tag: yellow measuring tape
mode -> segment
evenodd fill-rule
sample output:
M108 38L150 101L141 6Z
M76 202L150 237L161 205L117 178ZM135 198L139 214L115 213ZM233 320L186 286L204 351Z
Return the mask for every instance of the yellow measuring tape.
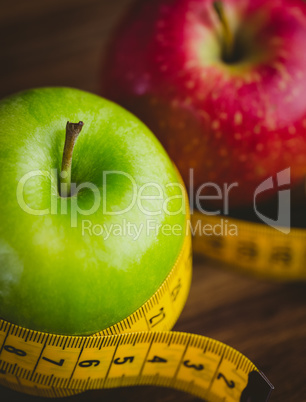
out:
M153 385L170 387L188 392L210 402L262 402L267 401L273 387L262 373L241 353L222 343L212 339L197 335L169 331L177 319L185 303L190 287L192 268L191 237L189 233L186 237L180 254L173 269L157 292L141 307L130 316L113 326L93 336L64 336L34 331L0 320L0 384L22 392L49 397L66 396L88 390L137 385Z
M293 229L287 234L267 225L258 223L252 223L245 221L222 216L210 216L196 212L191 215L191 230L194 234L193 249L195 253L207 256L231 265L250 273L258 276L262 276L278 280L306 280L306 230L300 229Z

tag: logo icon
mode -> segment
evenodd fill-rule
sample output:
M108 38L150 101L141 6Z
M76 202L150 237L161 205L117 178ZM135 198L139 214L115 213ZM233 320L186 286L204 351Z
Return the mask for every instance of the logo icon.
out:
M278 191L278 210L277 219L273 219L263 214L257 209L256 204L256 200L257 196L263 192L274 188L273 177L271 176L259 185L256 190L254 194L253 204L255 213L263 222L281 232L286 234L290 233L290 224L291 220L290 211L290 189L282 189ZM277 173L276 180L278 189L284 186L291 184L290 168L287 168Z

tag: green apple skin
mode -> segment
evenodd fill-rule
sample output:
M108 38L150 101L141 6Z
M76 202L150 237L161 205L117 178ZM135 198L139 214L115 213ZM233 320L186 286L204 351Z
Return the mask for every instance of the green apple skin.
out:
M81 230L82 219L89 219L92 224L123 225L124 219L139 226L151 219L161 224L179 225L184 229L186 218L179 195L182 191L176 186L165 186L169 183L180 183L180 178L168 156L158 141L145 125L126 110L111 102L92 94L71 88L41 88L21 92L0 101L0 172L1 194L0 215L1 219L0 238L0 318L31 329L60 334L88 335L101 330L119 321L135 311L156 291L172 268L179 254L185 235L185 230L172 236L167 233L143 230L138 240L113 232L108 239ZM78 214L77 228L71 225L71 210L76 198L80 208L89 210L93 202L93 192L85 188L76 195L64 200L67 204L67 213L61 209L62 198L48 176L35 176L26 182L22 194L27 205L34 210L48 209L53 201L58 207L58 212L41 215L30 214L21 207L17 199L17 186L24 175L32 171L60 169L65 138L65 127L68 120L72 122L84 121L84 127L75 145L72 164L72 182L78 183L91 182L97 186L102 197L103 191L107 191L107 209L114 211L122 210L130 205L132 198L132 184L124 175L109 175L105 184L102 179L102 171L122 171L132 176L139 187L146 183L158 183L164 190L163 200L156 199L143 202L146 211L161 211L159 215L150 216L146 213L141 212L137 204L128 211L117 215L105 215L102 207L89 217ZM161 203L171 198L167 206L171 214L161 208ZM148 187L145 195L157 195L156 189Z

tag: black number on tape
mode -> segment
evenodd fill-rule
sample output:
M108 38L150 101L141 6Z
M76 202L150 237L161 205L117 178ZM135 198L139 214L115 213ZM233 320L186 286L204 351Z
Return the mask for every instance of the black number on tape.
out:
M237 251L238 251L238 254L251 260L256 259L258 255L258 252L256 243L252 242L245 241L239 243Z
M228 379L223 375L225 374L219 373L217 377L217 379L223 378L226 384L229 388L234 388L235 386L235 382L233 381L226 380Z
M124 364L128 362L132 363L134 359L134 356L130 356L128 357L124 357L122 361L120 361L120 358L116 358L114 361L114 364L120 365Z
M161 309L160 307L160 312L149 319L149 323L151 324L151 327L153 327L160 323L166 316L165 312L162 310L164 310L163 306Z
M179 278L177 286L173 289L171 293L171 297L173 302L175 301L180 291L182 286L181 283L181 278Z
M219 236L214 235L208 239L209 245L214 249L220 249L224 248L225 244L225 243L224 239Z
M197 364L190 364L190 360L185 360L183 363L184 366L188 368L192 368L198 371L200 371L204 369L204 366L201 364L195 365Z
M148 361L148 362L153 363L167 363L167 360L158 356L154 356L153 359L149 360Z
M290 264L292 260L292 253L291 248L287 247L274 247L272 250L271 257L272 258L270 258L272 262L278 262L282 263L287 266L290 265Z
M60 366L62 366L64 362L64 359L62 359L59 361L55 361L45 357L42 357L42 359L47 361L53 364Z
M101 363L100 362L99 360L85 360L87 361L83 361L78 364L80 367L84 367L97 366Z
M28 354L25 351L18 349L10 345L5 345L4 348L7 352L15 354L19 356L25 356Z

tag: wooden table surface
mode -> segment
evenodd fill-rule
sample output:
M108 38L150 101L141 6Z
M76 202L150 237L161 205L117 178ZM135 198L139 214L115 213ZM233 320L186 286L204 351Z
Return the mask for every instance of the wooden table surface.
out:
M174 329L205 335L217 339L230 345L246 355L265 373L276 388L271 397L271 402L306 402L306 285L302 283L298 284L281 284L253 278L232 271L218 264L196 256L194 264L194 273L189 299L181 316ZM0 25L1 56L0 71L0 93L1 97L26 88L51 85L76 87L98 93L101 67L106 43L112 31L132 0L1 0ZM97 391L68 398L72 401L98 400L129 401L141 400L152 401L193 401L197 399L186 394L172 390L152 387L142 387ZM5 389L0 387L0 399L5 402L11 400L22 401L41 400Z

